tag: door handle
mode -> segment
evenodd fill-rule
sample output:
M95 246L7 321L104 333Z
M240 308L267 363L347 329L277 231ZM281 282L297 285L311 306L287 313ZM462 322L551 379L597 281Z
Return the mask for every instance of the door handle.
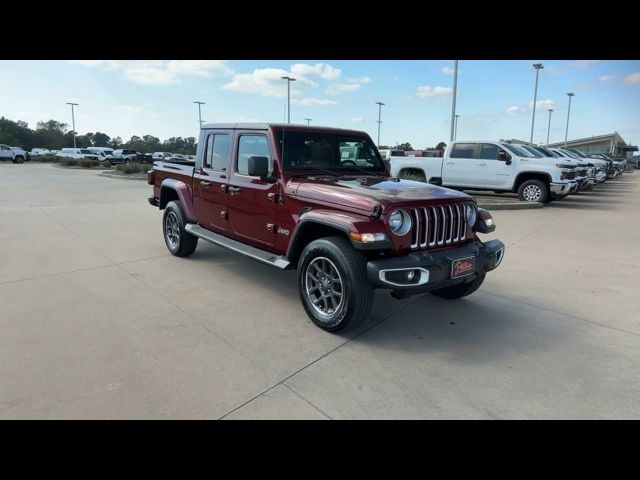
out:
M480 163L477 165L481 166L485 166L488 164L484 163Z
M454 164L454 162L450 161L449 162L445 162L450 165Z
M204 187L209 187L211 186L211 182L205 181L200 181L200 185Z
M236 187L230 186L229 185L228 190L231 195L235 195L239 194L242 190L240 187Z

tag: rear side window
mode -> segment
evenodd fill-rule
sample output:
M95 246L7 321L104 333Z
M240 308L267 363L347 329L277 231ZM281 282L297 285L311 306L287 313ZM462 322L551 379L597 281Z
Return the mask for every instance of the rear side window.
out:
M498 148L496 145L490 144L482 144L482 146L480 158L482 159L493 160L497 160L498 156Z
M450 157L453 158L468 158L470 159L475 157L476 144L458 143L460 144L455 144L452 150Z
M216 171L225 171L227 167L230 147L230 140L228 134L209 134L207 141L207 145L205 163L205 168L210 168Z
M269 172L272 172L273 163L266 135L258 134L260 135L241 135L239 140L238 147L237 161L236 170L239 175L248 175L248 159L252 156L266 156L269 160Z

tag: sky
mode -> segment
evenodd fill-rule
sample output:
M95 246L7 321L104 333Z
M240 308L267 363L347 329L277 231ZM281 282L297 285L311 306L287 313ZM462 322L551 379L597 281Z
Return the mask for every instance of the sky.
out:
M0 61L0 116L25 121L34 129L37 122L53 118L71 124L71 111L66 102L76 102L76 129L80 134L99 131L128 140L133 135L154 135L162 140L175 136L189 137L198 135L198 107L193 101L202 101L202 119L207 122L281 122L285 120L287 82L279 77L288 75L297 79L291 83L291 122L319 125L364 130L377 140L378 101L383 102L380 144L409 143L415 148L433 147L441 141L449 142L454 61L361 60L237 61L196 60L140 61L131 60L21 61ZM530 136L535 79L534 63L543 63L544 69L540 71L534 137L535 143L546 143L549 108L554 110L551 115L550 142L564 140L569 92L573 92L568 139L619 132L626 141L636 145L640 142L640 61L542 60L460 60L456 108L459 118L457 139L495 140L512 138L528 140Z

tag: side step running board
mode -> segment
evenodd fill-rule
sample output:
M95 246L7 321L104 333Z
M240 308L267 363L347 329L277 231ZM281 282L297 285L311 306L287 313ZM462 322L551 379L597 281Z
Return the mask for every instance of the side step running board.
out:
M283 270L291 264L286 258L245 244L224 236L203 228L196 224L188 224L184 227L186 231L202 239L246 256L253 259Z

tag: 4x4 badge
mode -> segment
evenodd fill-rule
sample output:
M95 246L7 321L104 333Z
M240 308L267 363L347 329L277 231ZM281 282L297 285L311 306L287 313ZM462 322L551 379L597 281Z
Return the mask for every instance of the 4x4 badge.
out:
M281 227L280 226L277 230L277 231L278 234L282 234L286 236L290 235L289 234L289 230Z

